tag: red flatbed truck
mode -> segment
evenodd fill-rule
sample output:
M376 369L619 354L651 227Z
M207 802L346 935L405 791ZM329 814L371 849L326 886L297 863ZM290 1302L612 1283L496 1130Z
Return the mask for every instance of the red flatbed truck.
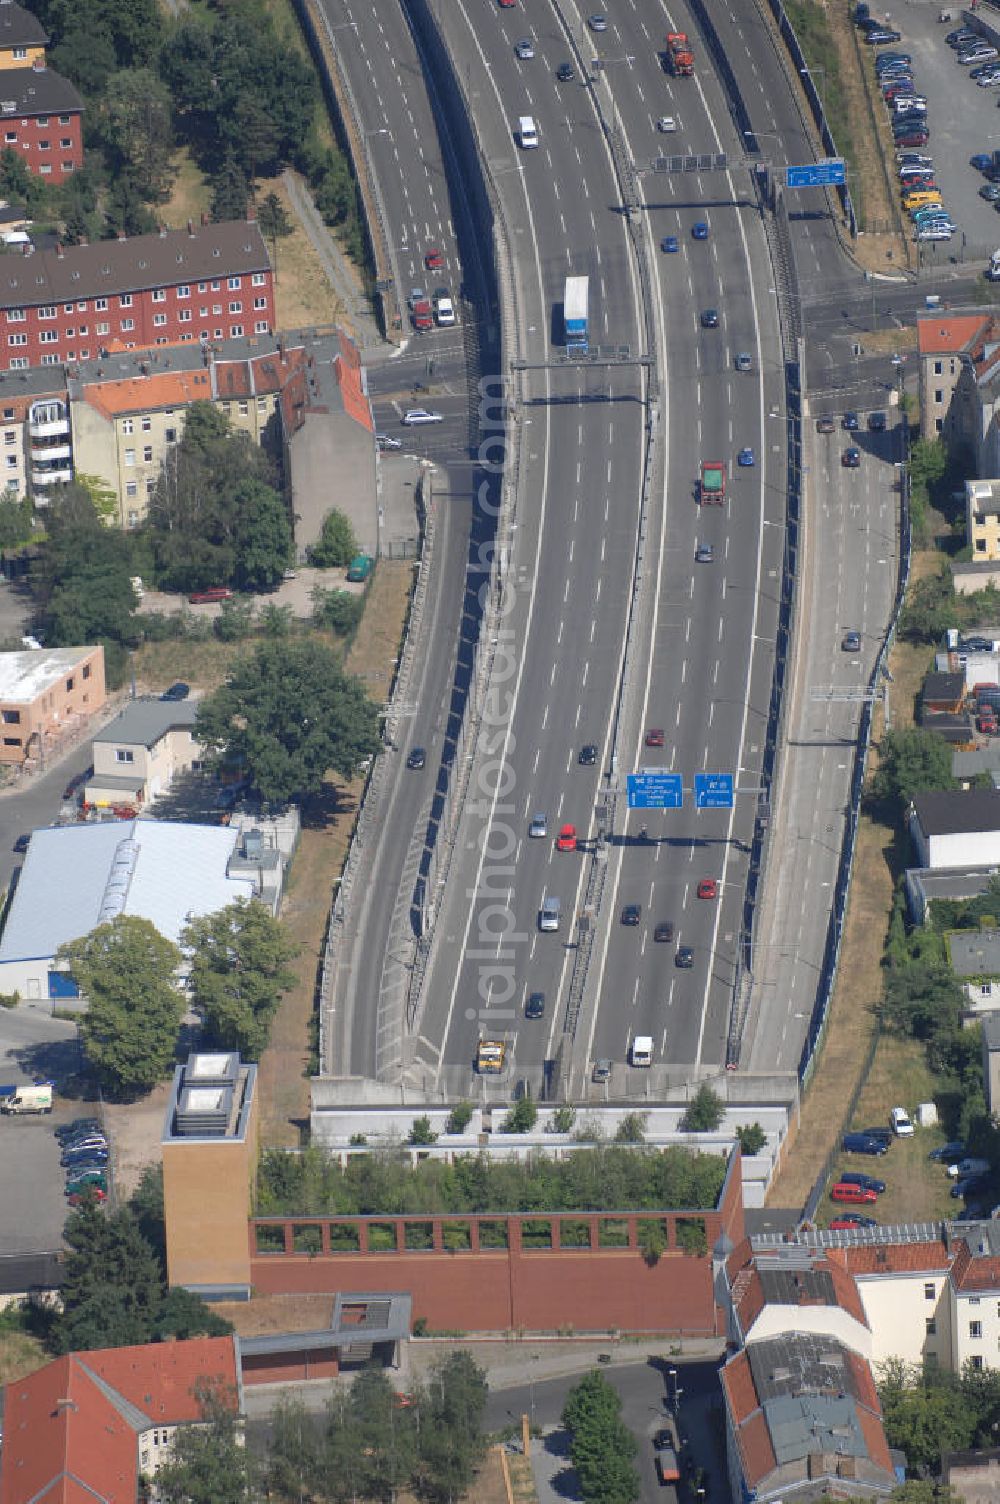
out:
M667 48L666 54L670 72L673 76L682 77L689 77L694 75L694 58L688 37L684 32L668 33L666 38Z
M703 461L701 465L700 490L700 500L702 505L723 505L725 500L726 473L725 462Z

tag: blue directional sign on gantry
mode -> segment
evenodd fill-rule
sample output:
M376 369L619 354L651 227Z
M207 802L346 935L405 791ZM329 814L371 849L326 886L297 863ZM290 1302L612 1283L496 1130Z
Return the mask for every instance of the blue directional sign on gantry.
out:
M734 801L734 778L732 773L716 773L714 774L696 774L694 779L695 803L697 809L732 809Z
M845 163L843 159L827 159L811 164L787 166L785 170L785 183L787 188L796 188L841 185L846 182Z
M628 808L633 809L678 809L682 807L683 799L682 776L678 773L673 773L660 769L642 769L638 773L627 775Z

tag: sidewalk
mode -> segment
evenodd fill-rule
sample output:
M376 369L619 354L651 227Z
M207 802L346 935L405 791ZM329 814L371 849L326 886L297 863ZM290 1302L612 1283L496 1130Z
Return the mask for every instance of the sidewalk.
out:
M324 271L342 306L344 320L360 349L365 350L385 344L356 268L344 254L325 224L303 179L289 168L282 175L282 180L303 229L314 248Z

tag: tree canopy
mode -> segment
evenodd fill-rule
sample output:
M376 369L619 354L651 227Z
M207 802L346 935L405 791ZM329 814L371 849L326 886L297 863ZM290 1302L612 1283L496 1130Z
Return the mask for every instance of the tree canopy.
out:
M117 529L107 527L102 521L86 488L71 483L52 502L47 517L48 541L41 582L46 640L54 647L109 641L124 642L134 635L134 611L137 603L131 583L133 571L130 539Z
M243 1504L260 1495L253 1487L255 1470L254 1459L243 1444L238 1428L237 1397L218 1385L202 1384L197 1393L203 1426L178 1426L172 1439L169 1458L156 1472L156 1496L167 1504Z
M218 765L224 761L243 766L264 799L278 805L319 790L328 771L351 779L364 759L379 747L378 714L360 682L344 674L337 656L324 644L306 639L301 641L266 640L233 668L225 684L199 704L196 733Z
M241 900L216 913L194 919L182 934L182 945L189 954L193 1004L204 1020L208 1044L219 1049L238 1050L245 1060L258 1060L268 1041L271 1022L283 994L294 985L296 977L286 966L297 954L297 947L287 940L280 924L261 902Z
M621 1420L621 1401L616 1391L601 1372L593 1369L570 1392L563 1411L563 1423L571 1437L570 1455L578 1477L582 1497L586 1504L631 1504L640 1497L641 1484L633 1462L638 1449L635 1438Z
M320 568L346 566L358 552L357 541L350 521L345 514L333 508L324 516L319 540L309 549L309 563Z
M179 949L159 933L148 919L122 915L60 948L55 963L68 969L89 1002L80 1024L86 1056L108 1093L127 1100L151 1089L170 1072L184 1003L174 983L174 973L182 958Z
M901 816L917 793L931 790L945 790L955 787L951 772L951 749L941 736L918 727L887 731L882 738L879 750L879 766L871 782L871 792L875 799L893 804Z

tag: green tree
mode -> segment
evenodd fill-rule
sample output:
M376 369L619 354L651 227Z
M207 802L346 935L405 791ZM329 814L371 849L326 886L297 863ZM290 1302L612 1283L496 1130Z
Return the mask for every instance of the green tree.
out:
M426 1400L420 1403L421 1424L418 1438L419 1458L414 1482L421 1497L433 1504L451 1504L467 1491L484 1451L482 1427L488 1395L485 1374L468 1351L459 1350L435 1364L429 1377Z
M138 1185L129 1200L128 1207L142 1236L155 1252L165 1276L166 1268L166 1244L162 1162L146 1167L141 1176Z
M614 1137L618 1142L635 1144L644 1142L648 1114L640 1112L632 1112L624 1115L619 1124Z
M350 520L339 510L333 509L324 516L319 541L309 549L309 563L320 568L346 566L358 552L357 542Z
M280 582L288 565L292 550L292 530L287 508L283 499L274 488L258 477L250 476L245 479L235 493L234 541L235 549L235 582L240 589L252 591L269 590Z
M46 521L49 539L39 580L47 640L53 647L106 641L121 642L133 639L135 598L131 583L132 572L131 541L117 529L105 527L85 486L72 484L62 488L59 497L50 506Z
M63 1235L69 1250L64 1263L62 1288L63 1312L53 1327L52 1340L56 1352L141 1344L151 1339L162 1301L162 1273L154 1252L142 1236L132 1215L126 1208L107 1214L95 1201L87 1201L69 1217Z
M234 151L229 150L224 155L212 178L211 218L216 222L239 221L245 217L250 197L250 185L247 174Z
M239 1051L244 1059L258 1060L268 1041L271 1024L283 994L295 986L296 976L287 967L298 953L298 947L287 939L279 922L259 900L240 900L215 913L195 918L182 933L181 944L190 957L190 976L193 1004L202 1017L212 1047Z
M313 620L316 626L323 628L340 637L349 637L356 629L364 610L364 597L339 590L327 591L315 586L312 593L313 607Z
M15 550L30 540L33 532L33 510L30 498L18 499L8 494L0 496L0 552L5 553Z
M538 1114L537 1105L532 1098L522 1097L513 1106L507 1114L503 1122L502 1131L509 1133L529 1133L536 1125Z
M716 1130L722 1122L725 1115L725 1102L708 1083L703 1083L691 1099L680 1121L681 1130L688 1132L711 1132Z
M668 1248L668 1240L665 1228L660 1219L644 1219L639 1223L637 1239L639 1248L647 1265L654 1267Z
M179 949L159 934L149 920L123 914L60 948L55 963L71 972L90 1005L79 1024L86 1054L105 1089L116 1097L131 1099L149 1090L170 1073L184 1001L174 984L174 973L181 959Z
M473 1108L471 1104L463 1101L456 1104L449 1114L445 1131L450 1134L462 1134L473 1117Z
M278 195L271 190L258 207L257 217L261 232L267 239L272 240L289 237L293 232L294 228Z
M253 1460L237 1429L236 1399L220 1386L201 1386L198 1396L204 1425L178 1427L173 1438L169 1460L158 1469L156 1476L156 1494L167 1504L243 1504L255 1497Z
M640 1481L632 1462L637 1450L637 1442L621 1421L621 1402L616 1392L600 1372L594 1370L570 1391L563 1413L563 1423L571 1437L570 1455L579 1480L581 1494L586 1504L630 1504L640 1496Z
M879 767L871 781L871 792L874 799L895 805L900 815L906 810L915 794L929 790L945 790L955 786L951 773L951 750L946 742L935 733L917 728L886 731L881 741Z
M167 1291L160 1304L153 1330L156 1341L187 1340L201 1336L228 1336L233 1330L232 1324L214 1311L197 1295L180 1285Z
M377 712L359 681L345 676L335 655L320 642L306 640L261 642L252 657L238 661L223 687L200 702L196 731L217 764L225 758L243 764L262 796L276 805L319 790L328 771L352 778L363 758L374 754L379 745Z
M977 1417L955 1375L922 1373L893 1358L880 1368L878 1386L889 1445L902 1449L906 1456L908 1468L916 1472L940 1473L942 1451L961 1451L971 1445L976 1432Z
M324 1499L329 1497L320 1464L322 1446L317 1424L297 1396L281 1395L271 1415L271 1427L266 1468L266 1481L270 1496L289 1500Z
M767 1133L757 1121L750 1125L737 1127L736 1134L741 1146L742 1152L746 1155L757 1155L767 1142Z
M107 153L109 168L115 176L126 174L135 182L144 200L153 203L164 202L168 196L174 172L172 162L174 143L169 91L150 68L125 68L113 75L102 98L96 126Z
M430 1145L436 1142L438 1135L432 1130L429 1116L425 1114L414 1119L411 1128L408 1141L411 1145L420 1146Z

